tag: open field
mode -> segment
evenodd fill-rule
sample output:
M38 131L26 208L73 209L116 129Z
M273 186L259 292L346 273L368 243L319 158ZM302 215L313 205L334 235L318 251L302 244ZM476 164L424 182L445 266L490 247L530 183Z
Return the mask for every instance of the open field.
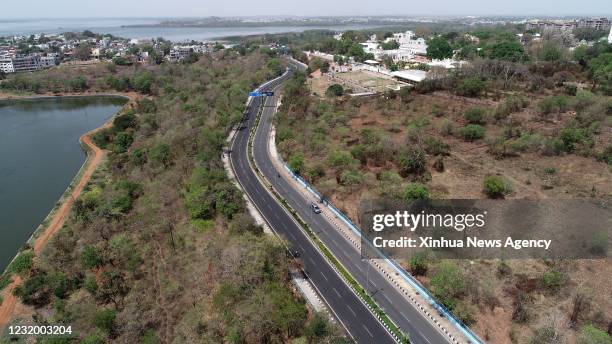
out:
M330 75L321 73L317 71L308 79L308 83L312 95L324 95L328 87L335 83L341 84L349 94L368 92L375 92L380 93L388 91L393 88L401 86L405 84L383 75L368 71L354 71L343 73L335 73Z

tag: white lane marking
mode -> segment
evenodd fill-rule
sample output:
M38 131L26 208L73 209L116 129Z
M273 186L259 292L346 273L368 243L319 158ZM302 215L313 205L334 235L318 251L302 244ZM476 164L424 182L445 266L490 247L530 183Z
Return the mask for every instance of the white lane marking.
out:
M334 244L335 246L339 246L335 239L331 238L330 239Z
M383 293L382 295L389 303L393 304L393 302L386 296L387 295Z
M316 266L316 264L312 258L310 257L308 257L308 259L311 263L311 264Z
M328 280L328 279L325 274L321 271L320 272L320 273L324 278L327 282Z
M362 324L362 326L370 336L371 337L373 338L373 335L370 331L365 325L366 324Z
M404 314L406 313L400 312L400 315L405 318L408 322L409 323L410 323L410 319Z
M348 304L346 305L349 310L353 315L355 318L356 316L356 314Z
M341 298L341 294L334 288L336 287L332 287L332 288L339 298L340 296Z
M422 332L417 330L417 331L422 338L428 343L431 343L427 337L423 335L423 333Z

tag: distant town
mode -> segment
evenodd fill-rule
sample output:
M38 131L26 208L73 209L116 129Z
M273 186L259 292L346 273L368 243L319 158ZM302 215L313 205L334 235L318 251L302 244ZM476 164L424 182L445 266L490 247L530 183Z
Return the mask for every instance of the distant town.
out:
M62 64L91 64L103 61L111 61L117 64L177 62L196 54L209 53L232 45L215 42L192 42L175 43L162 38L144 39L130 39L85 31L81 33L46 34L42 33L26 36L0 37L0 73L30 72L53 67ZM221 18L212 17L201 19L159 22L159 26L211 26L232 23L236 24L263 23L271 25L275 23L294 23L327 25L364 23L385 25L412 22L442 22L446 20L464 25L513 25L523 27L524 33L516 34L523 44L542 39L542 35L563 35L570 48L591 44L600 37L596 34L610 29L611 21L607 18L537 19L487 17L464 17L449 19L418 17L273 17ZM461 51L455 51L447 57L438 59L427 54L428 42L413 31L388 33L383 37L371 36L360 44L367 59L356 61L353 57L336 56L316 51L307 52L312 56L316 56L330 62L333 71L339 72L357 69L366 69L394 77L402 81L414 83L426 77L425 69L438 66L450 69L461 64ZM463 39L478 44L479 38L466 33ZM340 41L344 32L336 32L335 38ZM612 32L607 40L612 41Z
M30 72L65 64L79 65L96 63L102 61L112 61L119 65L137 63L160 63L164 61L176 62L185 59L191 54L203 54L225 47L220 44L209 42L174 43L161 38L153 39L128 39L98 34L88 31L82 33L40 34L25 36L0 37L0 73Z

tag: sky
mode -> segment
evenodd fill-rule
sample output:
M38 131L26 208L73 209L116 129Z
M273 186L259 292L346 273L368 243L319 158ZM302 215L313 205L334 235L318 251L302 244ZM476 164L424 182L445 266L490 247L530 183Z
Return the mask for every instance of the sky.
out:
M193 17L218 16L287 15L317 16L330 15L509 15L525 15L556 16L560 15L581 16L604 16L612 14L612 0L506 0L502 1L490 0L435 0L419 1L397 0L380 1L368 0L303 0L299 1L281 0L101 0L56 0L50 1L36 0L34 1L10 1L10 7L0 12L0 19L29 18L104 17Z

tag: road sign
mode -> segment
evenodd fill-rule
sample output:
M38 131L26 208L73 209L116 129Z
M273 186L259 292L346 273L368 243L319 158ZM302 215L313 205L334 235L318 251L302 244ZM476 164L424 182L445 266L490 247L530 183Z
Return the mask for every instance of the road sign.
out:
M255 91L252 92L251 93L250 91L249 96L254 97L258 97L262 96L262 93Z

